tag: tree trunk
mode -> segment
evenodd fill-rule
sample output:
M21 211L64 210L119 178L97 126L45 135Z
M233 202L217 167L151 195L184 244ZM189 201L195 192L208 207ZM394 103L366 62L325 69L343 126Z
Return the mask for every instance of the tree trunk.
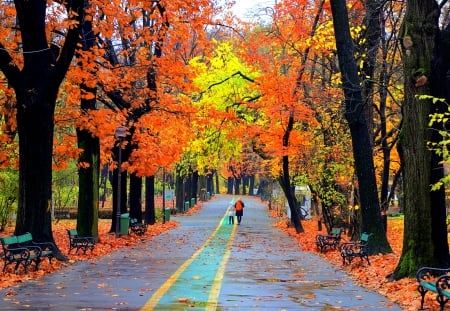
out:
M381 24L383 9L382 1L378 0L364 0L365 4L366 12L364 20L365 29L364 34L363 49L361 55L367 55L363 59L363 64L361 69L362 91L362 96L364 104L364 112L370 138L371 145L373 146L374 119L373 115L374 99L373 101L374 85L374 74L378 58L378 54L381 38Z
M241 194L240 188L241 182L241 178L239 178L235 177L234 180L234 194L239 195Z
M280 185L287 200L291 214L291 222L293 225L296 231L296 233L299 233L304 232L300 219L299 211L297 207L298 205L297 201L293 192L293 191L290 186L290 183L286 184L286 180L285 176L280 176L278 180Z
M249 182L249 179L247 175L243 175L242 180L242 194L245 195L249 194L249 192L247 190Z
M178 166L176 169L175 178L175 183L176 201L176 205L178 212L183 212L184 210L184 195L183 178L181 175L181 170Z
M141 202L142 192L142 177L137 176L134 173L130 175L130 189L129 194L130 214L130 218L136 218L139 223L143 222L142 221L142 206Z
M375 174L372 151L372 144L367 123L364 114L364 108L356 63L354 57L353 42L350 34L348 16L345 0L331 1L331 5L339 63L342 76L343 89L345 98L345 116L349 126L352 139L353 151L356 173L358 178L362 215L362 230L367 233L371 234L371 240L370 251L372 254L377 253L387 253L392 251L386 237L382 223Z
M98 138L93 137L91 133L85 130L77 129L78 147L83 150L79 157L78 162L88 163L88 166L79 166L78 172L79 180L78 210L77 217L77 231L82 236L91 236L98 239L98 219L100 183L100 147Z
M232 177L228 177L227 180L227 194L233 194L234 184L234 178Z
M256 193L254 193L255 185L255 175L253 174L249 176L249 194L252 195L256 195Z
M430 100L418 99L418 95L425 94L430 95L429 83L418 83L420 79L426 79L430 72L431 61L438 20L437 3L433 0L408 0L401 33L405 83L405 93L402 108L402 117L403 123L398 147L402 164L404 199L404 230L403 247L401 257L392 277L397 279L408 276L413 277L420 266L435 265L434 252L432 239L430 193L430 169L431 153L427 147L427 142L430 138L430 132L428 126L428 117L430 113Z
M448 108L447 103L450 103L450 77L448 74L450 71L450 26L447 25L438 38L433 58L432 73L430 80L430 88L432 96L438 98L444 98L446 103L438 101L432 105L432 113L446 113ZM450 262L449 253L449 248L447 236L446 212L445 185L442 185L438 190L432 191L430 197L432 225L432 237L434 248L434 256L439 267L448 267ZM441 153L432 152L431 165L431 184L435 184L444 177L443 154ZM434 123L432 132L431 141L437 144L441 142L443 138L439 131L445 130L444 124L440 123Z
M78 146L82 151L77 163L83 163L88 165L78 165L79 187L77 221L77 231L82 236L91 236L98 240L98 221L99 203L100 181L100 143L98 137L86 130L77 126L77 134ZM82 47L85 52L94 46L95 40L92 29L92 22L88 19L83 21L82 25L83 33ZM81 98L80 108L83 113L96 109L96 96L92 99ZM80 87L84 92L96 95L96 89L89 87L83 83Z
M219 176L216 170L213 170L213 173L211 177L211 181L213 189L210 190L212 190L211 194L219 194L220 192L220 185Z
M41 98L39 102L29 103L34 101L33 96L26 94L16 93L17 99L18 112L17 116L19 139L19 151L20 155L19 160L19 205L16 223L15 234L21 234L29 231L37 241L50 241L54 242L52 234L51 225L52 183L52 172L53 128L54 102L56 93L51 94L41 89L40 93L40 97L48 97L47 101Z
M192 174L192 180L191 195L191 199L194 199L194 206L197 202L197 195L198 191L199 179L198 170L195 170Z
M79 37L79 30L76 26L67 30L64 46L57 51L58 55L53 53L58 49L50 49L46 35L46 1L36 1L14 0L19 27L20 24L21 46L23 50L23 67L19 69L9 55L8 50L0 46L0 67L9 84L15 90L17 103L17 122L19 138L19 195L15 234L32 233L34 240L54 242L51 219L52 185L52 161L54 118L54 110L59 87L66 73L74 54ZM76 13L71 15L69 24L77 24L84 16L82 9L84 1L80 0L65 4ZM56 258L62 260L68 260L59 250L55 249Z
M156 220L155 213L154 189L154 187L155 176L149 176L145 178L145 223L151 225L155 224Z

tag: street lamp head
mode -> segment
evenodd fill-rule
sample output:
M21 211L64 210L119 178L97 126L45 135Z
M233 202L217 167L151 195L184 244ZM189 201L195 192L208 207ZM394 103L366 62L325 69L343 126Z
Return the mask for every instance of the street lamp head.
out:
M115 136L119 138L123 138L126 137L126 127L122 126L120 126L116 128L115 132Z

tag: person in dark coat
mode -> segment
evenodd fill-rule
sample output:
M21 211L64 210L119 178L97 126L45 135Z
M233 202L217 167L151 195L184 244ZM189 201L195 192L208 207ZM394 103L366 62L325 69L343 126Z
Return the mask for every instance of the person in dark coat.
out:
M238 225L240 225L242 218L243 214L243 210L245 205L241 198L240 199L239 197L234 206L236 211L236 214Z

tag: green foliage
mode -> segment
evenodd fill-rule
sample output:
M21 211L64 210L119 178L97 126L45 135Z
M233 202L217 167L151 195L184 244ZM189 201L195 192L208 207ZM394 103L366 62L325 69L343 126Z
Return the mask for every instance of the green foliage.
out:
M450 158L448 145L450 144L450 133L446 130L446 126L450 119L450 107L443 98L438 98L428 95L420 95L418 98L421 100L432 100L433 104L439 103L443 103L447 105L447 111L442 113L435 113L430 115L429 126L432 127L436 124L444 130L439 130L439 134L442 136L442 140L439 142L428 142L427 144L428 148L443 158L443 164L450 164ZM443 178L431 186L431 190L437 190L445 184L450 183L450 177L447 173Z
M70 208L76 208L78 200L78 176L76 168L73 163L68 169L59 171L53 171L53 203L56 213L66 211Z
M16 213L17 208L18 190L18 172L10 169L0 170L0 231L3 231L8 222L11 220L12 215Z

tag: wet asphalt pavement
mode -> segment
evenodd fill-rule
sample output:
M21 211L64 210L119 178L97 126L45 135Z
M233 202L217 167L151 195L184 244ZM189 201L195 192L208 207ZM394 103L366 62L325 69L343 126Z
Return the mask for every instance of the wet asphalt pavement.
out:
M201 203L205 206L193 216L171 216L171 220L180 222L179 227L156 237L137 246L119 250L109 255L87 262L78 262L60 271L36 280L27 280L12 289L18 294L14 296L5 295L8 289L1 291L0 310L215 310L273 311L292 310L401 310L400 306L394 305L384 297L357 285L338 267L333 266L314 253L300 252L296 241L273 227L263 204L257 198L243 197L245 205L242 225L228 225L228 218L224 217L228 203L233 197L225 195L216 195L211 201Z

